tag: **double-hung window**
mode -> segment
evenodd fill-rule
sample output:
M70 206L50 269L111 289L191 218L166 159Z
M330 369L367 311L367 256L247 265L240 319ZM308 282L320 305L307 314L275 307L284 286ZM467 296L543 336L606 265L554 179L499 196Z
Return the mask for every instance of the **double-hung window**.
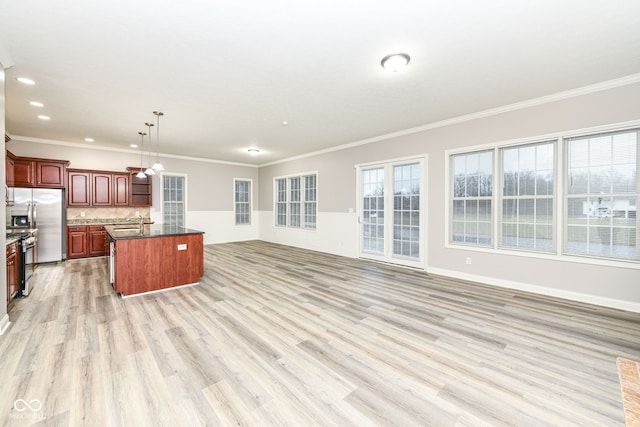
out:
M246 225L251 224L251 180L235 179L234 182L234 195L235 225Z
M185 225L186 188L186 176L182 175L162 174L162 204L163 224L184 227Z
M284 227L308 229L316 229L317 203L317 174L302 175L278 178L274 179L274 187L275 225Z
M566 203L567 207L565 249L566 254L585 255L631 260L639 260L637 207L639 194L638 176L637 171L639 162L638 143L639 129L569 138L565 141L567 162Z
M505 148L501 149L502 159L502 184L501 247L547 251L553 251L554 177L554 147L555 141L546 142Z
M503 146L496 145L489 149L451 154L450 159L449 242L506 250L524 250L558 255L585 256L614 260L640 261L638 238L640 223L637 216L637 207L640 196L640 180L637 173L640 163L640 129L627 129L609 132L568 137L558 136L552 140ZM493 191L495 174L495 185L499 190Z
M486 245L492 245L493 201L493 151L480 151L469 153L459 154L451 156L453 173L452 216L452 227L451 242L468 243Z

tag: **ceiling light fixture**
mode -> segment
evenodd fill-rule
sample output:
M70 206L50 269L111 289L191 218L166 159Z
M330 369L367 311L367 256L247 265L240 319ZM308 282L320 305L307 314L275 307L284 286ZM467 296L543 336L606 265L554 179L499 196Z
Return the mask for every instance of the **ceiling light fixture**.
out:
M148 127L149 135L149 151L148 149L149 155L149 163L151 163L151 151L152 147L151 136L151 127L155 125L154 124L147 122L144 124ZM144 172L144 174L149 175L155 175L155 172L151 166L149 166Z
M135 175L136 177L141 179L146 178L146 176L143 170L143 144L144 136L147 134L143 132L139 132L137 133L141 136L140 153L140 168L139 172Z
M410 61L410 56L405 53L395 53L386 56L381 60L381 64L384 69L389 71L396 72L402 69L407 66Z
M156 139L157 147L157 155L155 164L153 164L152 169L153 170L158 171L162 171L165 169L162 165L159 160L159 146L160 142L159 137L159 129L160 117L164 115L164 113L159 111L154 111L153 113L156 117L156 127L157 135ZM151 150L151 145L150 148Z
M29 78L23 77L18 77L17 80L22 83L25 84L30 85L34 85L35 83L35 81Z
M88 137L84 139L84 141L89 142L94 142L94 139L89 137Z
M48 116L44 115L38 115L37 117L42 120L46 120L45 121L52 119Z
M130 147L132 148L136 148L139 146L136 144L130 144Z
M251 148L247 150L250 154L255 155L259 153L260 151L259 149L255 148Z
M44 104L40 102L35 101L31 101L30 104L31 105L35 107L40 107L38 108L44 107Z

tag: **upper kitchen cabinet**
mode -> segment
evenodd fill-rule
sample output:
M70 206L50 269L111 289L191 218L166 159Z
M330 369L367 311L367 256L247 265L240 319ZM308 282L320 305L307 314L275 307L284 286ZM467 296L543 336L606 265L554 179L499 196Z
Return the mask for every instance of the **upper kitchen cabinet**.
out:
M60 188L64 187L64 180L66 168L66 164L61 162L45 161L36 161L36 187L45 187Z
M42 159L36 158L18 157L7 151L6 159L6 180L8 186L18 187L57 188L65 188L65 176L66 168L69 162L65 160Z
M94 206L113 206L113 199L112 173L101 173L95 172L91 174L91 187L92 191L91 204Z
M130 193L130 205L135 206L148 207L152 206L152 180L151 176L145 176L143 179L136 176L140 169L131 167L127 169L130 171L131 190Z
M35 183L35 162L28 160L20 159L18 158L14 160L14 177L13 181L15 187L34 187Z
M73 170L69 169L67 173L68 178L67 187L67 206L91 206L91 202L90 198L91 194L91 176L90 172L79 170Z
M129 206L129 197L130 175L127 173L113 173L113 202L114 206Z

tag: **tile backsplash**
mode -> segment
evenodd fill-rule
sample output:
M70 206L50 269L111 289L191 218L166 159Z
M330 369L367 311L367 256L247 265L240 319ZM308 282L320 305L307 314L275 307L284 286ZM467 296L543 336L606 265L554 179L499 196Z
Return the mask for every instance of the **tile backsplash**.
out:
M68 207L66 212L67 220L90 220L112 218L138 218L138 214L144 218L150 218L150 207Z

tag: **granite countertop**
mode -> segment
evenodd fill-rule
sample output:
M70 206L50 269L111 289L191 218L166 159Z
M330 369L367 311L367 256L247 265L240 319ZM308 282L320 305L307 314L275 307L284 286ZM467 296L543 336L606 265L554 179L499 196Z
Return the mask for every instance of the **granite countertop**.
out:
M13 237L7 237L6 240L6 246L7 246L16 242L19 241L19 238Z
M204 232L202 231L175 226L160 224L149 224L145 225L141 233L138 223L129 225L127 227L117 226L105 226L106 231L112 240L120 240L136 238L147 238L171 236L195 234L204 234Z

